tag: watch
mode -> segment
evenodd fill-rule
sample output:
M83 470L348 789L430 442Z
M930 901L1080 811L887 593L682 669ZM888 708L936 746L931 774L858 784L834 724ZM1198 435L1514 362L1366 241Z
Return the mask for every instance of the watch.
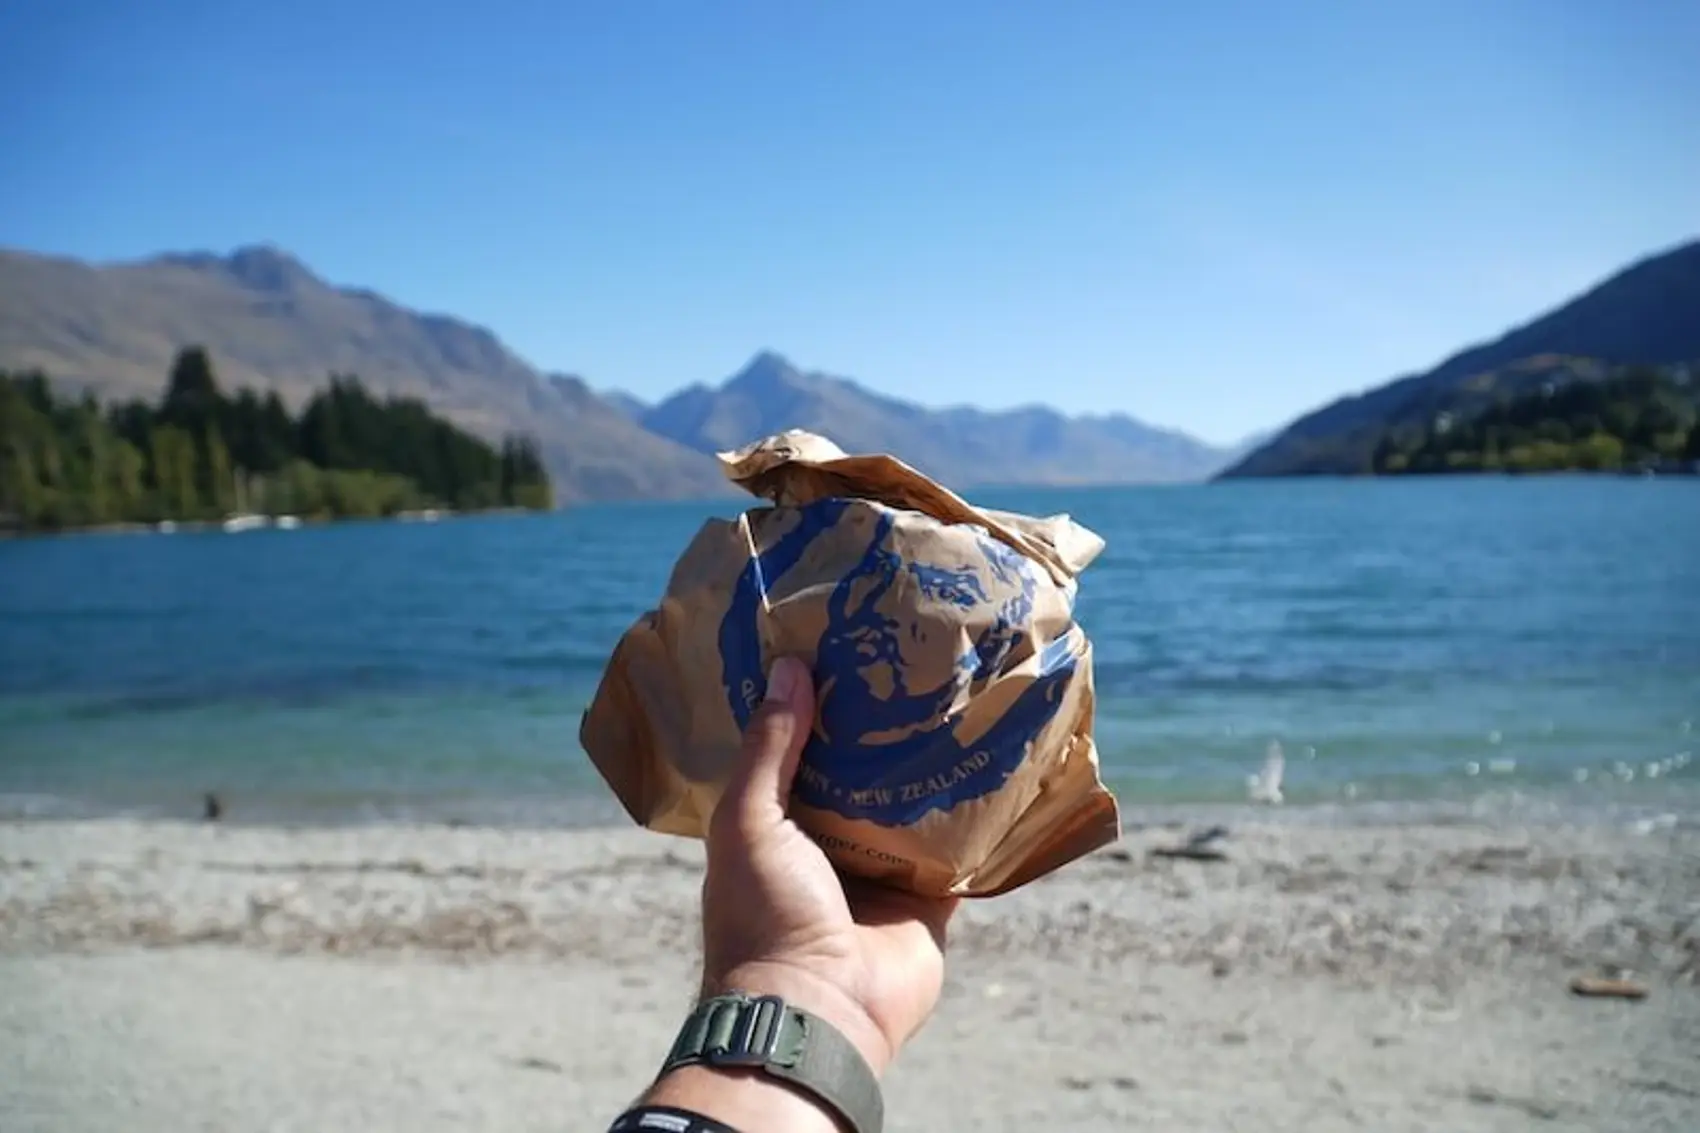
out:
M754 996L732 992L702 1001L684 1023L660 1071L661 1075L688 1065L756 1069L814 1097L842 1118L855 1133L881 1133L885 1106L878 1082L864 1058L841 1032L815 1015L791 1006L778 996Z

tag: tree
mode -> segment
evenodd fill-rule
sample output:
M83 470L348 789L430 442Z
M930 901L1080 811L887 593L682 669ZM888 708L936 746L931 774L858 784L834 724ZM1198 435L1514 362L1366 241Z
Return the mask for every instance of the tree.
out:
M530 438L510 436L504 440L501 456L500 491L502 503L507 506L544 510L552 506L552 498L547 475L535 444Z
M144 517L148 511L144 485L146 464L142 453L130 442L121 438L114 438L111 462L111 485L114 519L134 520Z
M1388 430L1382 434L1372 452L1370 468L1372 473L1380 473L1388 470L1391 461L1397 451L1392 431Z
M228 446L232 464L238 470L251 473L272 473L284 467L297 453L296 427L275 391L270 391L262 398L252 390L244 389L228 403L224 415L223 436Z
M45 503L45 491L29 451L21 446L8 448L0 465L0 529L14 524L26 528L39 526Z
M302 457L314 465L326 469L350 467L355 458L345 436L345 428L342 419L341 399L335 396L333 392L316 394L309 402L303 414L298 430L298 450Z
M42 524L47 508L49 495L42 465L45 448L53 443L50 399L44 404L45 383L39 380L39 375L0 375L0 518L0 526L36 527Z
M143 401L131 401L113 406L108 410L107 419L109 426L117 436L139 449L146 449L155 418L154 410Z
M1688 448L1691 430L1700 414L1700 390L1680 378L1679 371L1623 370L1600 380L1577 380L1554 388L1545 386L1518 396L1503 397L1469 417L1457 420L1443 404L1429 407L1430 426L1411 439L1390 431L1376 446L1377 462L1385 472L1425 472L1490 470L1535 471L1578 469L1603 471L1634 465L1649 459L1679 459ZM1450 427L1438 425L1444 417Z
M197 486L197 465L195 444L189 434L174 426L162 425L155 427L151 435L149 452L153 484L160 515L170 518L193 518L201 513L201 501Z
M1577 445L1576 462L1580 468L1596 471L1607 471L1620 469L1623 465L1624 453L1623 443L1617 438L1605 433L1596 433Z
M191 346L180 351L173 363L165 396L157 416L165 424L175 426L193 436L203 435L209 426L219 423L220 412L224 403L219 391L210 358L203 347Z
M265 443L279 457L295 451L295 425L277 392L273 390L268 392L262 403L260 419L261 434Z
M217 425L208 426L203 437L200 452L198 486L200 498L209 503L216 515L229 515L234 508L234 482L230 456Z
M72 428L75 443L74 480L73 488L79 500L79 521L92 524L106 523L121 517L115 505L112 489L115 476L114 450L121 441L114 437L101 416L98 407L90 400L77 410Z
M91 396L59 399L42 374L0 374L0 526L36 529L124 520L189 519L229 514L235 507L322 516L376 516L431 505L473 509L503 506L546 508L553 503L549 480L535 445L529 438L506 437L498 448L435 415L416 399L377 400L351 375L336 375L295 419L274 391L262 397L247 389L228 399L219 392L206 351L189 347L175 359L165 395L156 406L137 401L103 407Z

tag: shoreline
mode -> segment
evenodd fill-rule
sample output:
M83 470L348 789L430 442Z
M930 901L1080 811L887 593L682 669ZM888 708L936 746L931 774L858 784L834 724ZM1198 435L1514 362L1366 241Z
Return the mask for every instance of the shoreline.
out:
M191 519L148 521L125 521L51 528L22 528L0 527L0 538L31 539L80 536L126 535L243 534L258 530L289 530L380 523L430 523L501 516L548 515L565 510L565 504L547 508L528 508L513 506L477 509L432 508L412 509L387 515L328 515L255 512L229 515L221 519Z
M1700 828L1672 824L1640 829L1609 826L1399 823L1343 827L1238 822L1218 842L1227 859L1209 863L1166 860L1151 852L1183 841L1196 824L1177 821L1130 828L1118 843L1008 896L964 904L968 948L1018 952L1044 934L992 944L978 934L1033 913L1049 923L1060 902L1100 923L1099 944L1134 942L1156 960L1221 959L1210 947L1198 953L1177 942L1214 940L1218 913L1250 914L1288 931L1248 935L1235 950L1273 964L1297 957L1298 921L1342 903L1373 914L1380 930L1407 941L1378 958L1404 957L1441 968L1457 962L1456 950L1431 948L1435 926L1484 954L1516 946L1519 963L1537 957L1604 964L1700 981L1700 847ZM0 951L91 944L279 943L262 914L282 892L296 910L291 948L317 939L330 951L385 950L403 935L414 948L457 950L453 938L437 939L428 916L450 899L482 914L506 903L530 928L490 945L490 951L558 951L587 909L599 917L671 907L662 919L677 929L694 918L701 843L625 825L564 829L380 825L337 827L247 827L195 822L105 819L89 821L0 822ZM1625 940L1612 939L1601 916L1623 906L1642 918ZM1536 935L1506 923L1507 909L1524 909L1544 926ZM1560 889L1566 898L1606 901L1594 908L1551 906ZM1351 940L1331 933L1322 951L1349 954ZM113 912L144 905L152 915L114 918ZM1130 931L1155 916L1164 932ZM420 903L384 904L405 890ZM1407 938L1401 934L1425 918L1435 923ZM1667 918L1661 932L1647 932L1655 913ZM338 936L351 923L371 936Z
M1003 898L965 902L954 924L944 1003L888 1081L892 1130L1262 1128L1513 1130L1693 1130L1700 1120L1700 830L1498 824L1334 827L1239 821L1221 843L1226 861L1200 862L1153 856L1185 835L1182 822L1133 829L1117 844ZM112 819L0 822L0 1079L23 1087L0 1095L0 1126L23 1133L195 1127L534 1131L601 1127L651 1075L693 993L701 844L629 827L559 830L380 826L295 829ZM1575 975L1626 975L1650 989L1641 1003L1576 998L1567 987Z
M1470 795L1437 792L1400 798L1300 798L1275 806L1209 798L1152 799L1117 784L1108 780L1119 800L1124 830L1132 834L1148 828L1216 824L1325 829L1444 826L1623 827L1643 833L1667 828L1700 829L1700 784L1670 779L1629 792L1602 795L1561 782L1514 785ZM216 791L224 810L217 824L227 829L295 832L373 829L462 830L549 834L586 831L640 830L599 782L582 790L546 796L492 797L454 802L414 799L397 805L366 799L306 810L271 801L251 806L253 795ZM0 825L118 822L201 825L202 796L187 794L167 802L115 802L27 792L0 793Z

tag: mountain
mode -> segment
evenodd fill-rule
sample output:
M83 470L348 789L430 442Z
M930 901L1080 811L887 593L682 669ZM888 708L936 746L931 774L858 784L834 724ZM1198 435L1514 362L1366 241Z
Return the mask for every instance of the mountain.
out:
M458 424L489 438L519 431L537 439L561 500L699 496L727 490L713 460L647 431L575 377L545 378L504 346L490 331L448 316L415 312L368 291L332 286L287 253L258 245L225 256L196 252L100 266L69 259L0 250L0 368L43 370L57 381L110 398L157 398L176 350L191 343L208 347L224 386L275 389L295 407L334 373L356 373L375 392L419 397Z
M1406 376L1362 394L1341 399L1298 420L1222 474L1228 477L1366 473L1377 441L1390 429L1419 425L1437 411L1464 408L1490 391L1515 395L1538 383L1600 375L1615 364L1669 365L1700 359L1700 241L1694 241L1635 263L1571 301L1495 339L1452 356L1427 372Z
M493 440L513 431L536 438L561 501L702 497L732 493L710 455L793 426L824 432L849 451L893 452L953 486L999 483L1105 483L1202 479L1225 464L1229 454L1180 433L1157 429L1123 415L1072 418L1040 405L994 413L966 407L931 409L874 393L848 380L800 370L778 354L764 351L720 387L692 386L653 406L620 391L598 392L577 375L539 372L484 328L444 315L413 311L371 291L332 285L280 248L258 244L224 255L196 252L104 265L0 249L0 369L40 369L62 385L110 399L157 399L176 351L189 344L207 347L224 387L275 390L296 409L333 374L354 374L376 393L416 397L457 424Z
M1624 470L1677 474L1700 471L1700 366L1631 366L1601 373L1596 362L1565 380L1550 378L1515 393L1501 393L1489 403L1460 413L1440 411L1421 427L1390 430L1376 446L1372 470L1379 475L1566 471L1614 472Z
M756 355L742 370L718 387L696 384L645 410L639 420L649 431L703 453L722 451L787 428L799 427L826 434L848 451L891 452L944 483L962 487L992 483L1089 484L1194 480L1204 478L1224 464L1224 453L1182 433L1158 429L1122 415L1070 418L1050 408L1035 406L997 412L961 407L934 409L879 395L849 380L801 370L779 354L768 351Z
M649 403L623 390L611 389L601 391L600 396L610 405L633 421L641 421L642 416L650 408Z
M1273 440L1280 430L1266 429L1254 432L1227 446L1223 463L1224 467L1231 465Z

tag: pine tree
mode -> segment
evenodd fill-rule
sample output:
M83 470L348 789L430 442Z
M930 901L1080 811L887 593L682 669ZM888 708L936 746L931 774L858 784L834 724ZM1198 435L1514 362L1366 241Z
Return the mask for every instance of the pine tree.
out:
M234 489L232 463L228 449L217 426L213 424L205 432L200 449L200 474L198 478L199 497L209 504L216 515L225 516L234 510Z
M295 424L277 392L273 390L267 393L261 404L258 425L258 456L253 469L259 471L274 471L282 468L300 455Z
M115 508L111 490L114 478L113 449L118 442L102 419L97 405L90 398L77 412L74 428L76 443L76 493L79 499L78 515L82 523L106 523L120 517Z
M178 519L194 518L202 512L197 484L196 446L189 434L174 426L160 425L153 430L150 445L150 460L159 511L163 518Z
M192 347L177 356L165 395L157 406L135 401L103 408L92 396L59 400L41 374L0 375L0 525L37 529L118 520L186 519L227 514L236 506L322 515L378 515L433 504L471 510L493 506L550 507L553 495L534 440L511 436L495 447L437 416L417 399L376 399L351 375L338 375L295 420L274 391L261 398L246 389L232 399L220 395L206 352ZM250 485L246 498L237 498L237 482Z
M203 436L208 427L218 423L223 400L219 392L211 361L205 349L199 346L191 346L180 351L173 364L164 400L157 415L163 423L180 428L192 436Z

